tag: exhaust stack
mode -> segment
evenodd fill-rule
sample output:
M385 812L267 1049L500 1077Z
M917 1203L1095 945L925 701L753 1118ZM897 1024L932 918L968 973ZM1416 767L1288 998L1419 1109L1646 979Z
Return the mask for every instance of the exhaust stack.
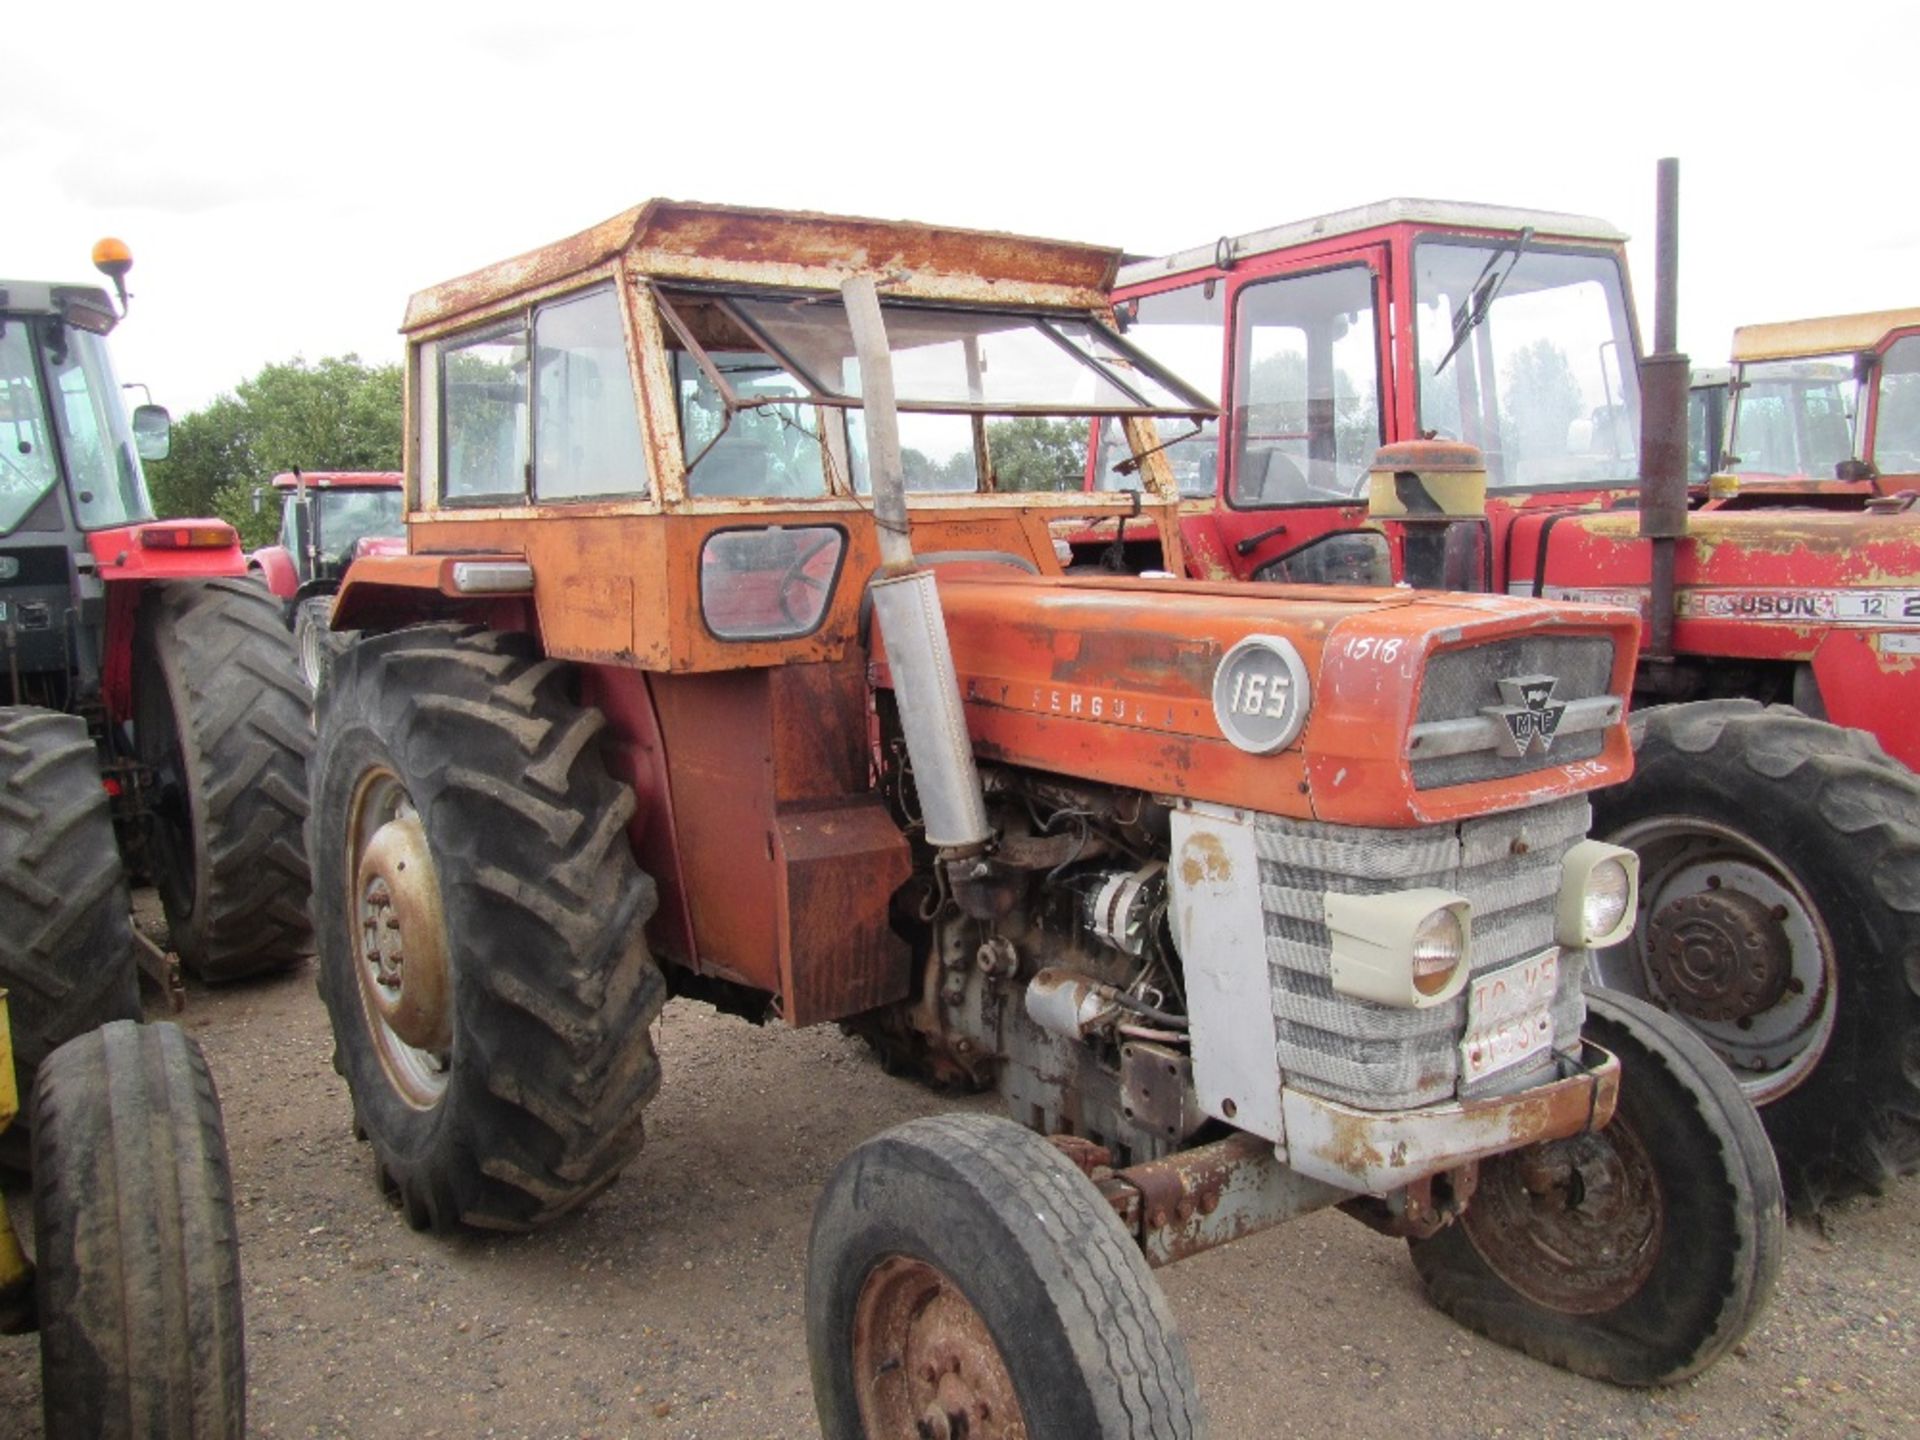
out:
M875 614L885 645L928 841L948 863L979 855L992 839L934 574L916 567L907 514L890 351L874 280L865 274L849 278L841 285L860 367L875 518L881 554L881 574L870 586Z
M1649 659L1672 659L1675 597L1675 564L1677 541L1687 533L1687 407L1690 370L1687 355L1677 352L1678 159L1665 157L1658 162L1654 336L1654 352L1641 361L1642 393L1640 535L1651 540L1650 626L1645 649Z

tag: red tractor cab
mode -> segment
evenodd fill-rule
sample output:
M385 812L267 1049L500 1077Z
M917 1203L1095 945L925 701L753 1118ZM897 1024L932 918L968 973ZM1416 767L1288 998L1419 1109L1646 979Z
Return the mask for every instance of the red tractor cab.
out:
M1186 561L1196 576L1302 583L1374 581L1623 605L1641 611L1651 640L1635 674L1636 777L1596 798L1596 833L1641 854L1640 920L1631 938L1599 955L1600 979L1684 1017L1732 1067L1762 1111L1800 1203L1879 1184L1920 1162L1920 1083L1906 1059L1920 1035L1920 997L1906 979L1920 905L1920 515L1911 498L1920 447L1920 310L1744 329L1735 340L1729 480L1709 484L1714 376L1696 376L1697 438L1689 445L1685 400L1665 428L1683 476L1659 542L1649 538L1655 502L1643 500L1641 359L1621 232L1595 219L1477 205L1398 199L1225 240L1123 268L1114 297L1129 340L1155 356L1187 355L1210 332L1224 421L1205 441L1222 486L1214 509L1183 520Z
M139 1010L125 874L150 874L165 905L174 951L205 978L222 979L290 963L308 951L307 868L301 837L309 733L302 687L272 601L250 582L236 531L220 519L156 519L140 462L167 454L169 416L150 404L126 414L105 341L123 313L99 286L0 280L0 805L0 984L11 992L14 1042L24 1077L60 1041ZM95 258L118 286L131 262L119 242L103 242Z
M1725 503L1740 507L1777 503L1791 493L1801 502L1858 510L1872 497L1920 491L1920 308L1745 326L1734 332L1732 396L1726 469L1738 477L1739 501L1730 492Z
M328 640L328 616L345 572L354 560L367 555L405 553L404 475L381 471L304 472L298 469L273 476L272 485L281 501L281 527L276 542L248 555L248 569L282 601L304 677L316 691L326 678L334 647ZM253 493L257 510L265 499L263 487Z
M1515 508L1553 502L1563 493L1634 487L1638 464L1638 348L1621 231L1589 217L1466 203L1397 198L1124 266L1114 298L1129 339L1178 369L1183 358L1222 395L1225 426L1185 440L1198 472L1220 479L1218 504L1182 526L1190 568L1209 577L1314 581L1391 578L1401 539L1370 524L1367 503L1371 465L1381 445L1434 439L1466 442L1483 452L1495 528Z

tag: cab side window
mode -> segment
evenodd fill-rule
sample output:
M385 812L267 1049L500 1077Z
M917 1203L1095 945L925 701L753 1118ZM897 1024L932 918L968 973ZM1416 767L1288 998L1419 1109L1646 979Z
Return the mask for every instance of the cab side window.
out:
M623 324L615 291L605 288L538 308L534 322L534 490L538 499L549 500L646 494L649 486Z
M649 481L618 299L611 285L537 306L530 316L515 317L445 341L438 346L441 473L445 498L452 503L517 503L528 499L563 500L648 494Z
M529 469L528 352L525 320L518 317L446 342L441 358L442 469L445 499L454 502L521 500L526 496Z

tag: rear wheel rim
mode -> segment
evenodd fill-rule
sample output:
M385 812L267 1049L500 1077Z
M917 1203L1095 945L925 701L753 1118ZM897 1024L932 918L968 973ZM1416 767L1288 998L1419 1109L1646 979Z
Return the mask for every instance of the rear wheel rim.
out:
M325 642L325 631L322 625L308 615L299 628L298 659L302 674L311 690L318 690L321 680L323 659L322 648Z
M438 883L420 817L402 781L391 769L375 766L358 780L350 803L345 872L353 971L361 1012L383 1070L394 1092L415 1110L432 1110L446 1094L451 1065L452 983Z
M983 1318L949 1277L929 1262L895 1254L870 1271L855 1302L852 1347L854 1379L864 1433L872 1440L1024 1440L1028 1431L1011 1376Z
M1657 816L1638 822L1607 838L1641 856L1640 911L1629 939L1594 956L1600 983L1653 1003L1690 1026L1728 1066L1751 1102L1759 1106L1777 1100L1801 1084L1817 1067L1831 1040L1838 1014L1836 947L1805 884L1776 854L1739 830L1691 816Z

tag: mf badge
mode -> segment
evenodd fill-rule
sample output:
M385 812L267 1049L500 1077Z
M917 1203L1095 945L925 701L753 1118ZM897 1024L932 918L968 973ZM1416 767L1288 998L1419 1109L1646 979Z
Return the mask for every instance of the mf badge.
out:
M1500 749L1506 756L1518 758L1536 750L1543 755L1548 753L1565 711L1567 703L1554 701L1552 697L1558 682L1556 677L1545 675L1528 675L1501 679L1497 682L1506 705L1485 708L1483 712L1501 722Z

